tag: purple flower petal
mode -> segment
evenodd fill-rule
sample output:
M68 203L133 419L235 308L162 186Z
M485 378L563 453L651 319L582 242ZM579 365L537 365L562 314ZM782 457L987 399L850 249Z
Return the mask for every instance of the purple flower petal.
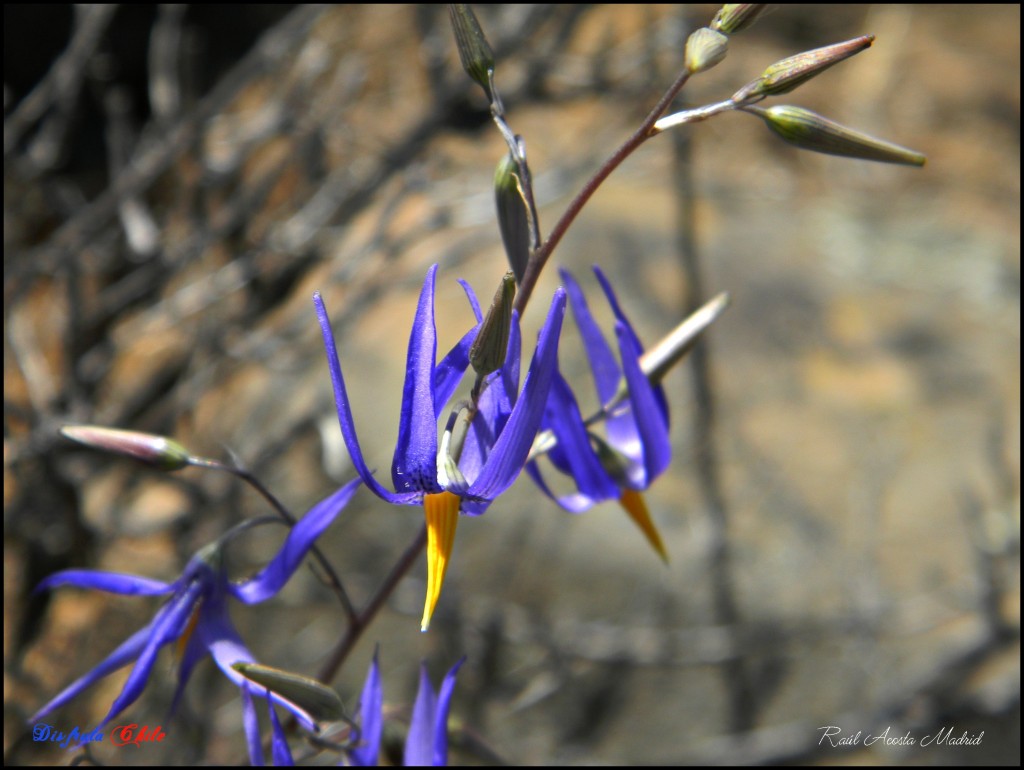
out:
M247 681L240 685L243 715L243 720L251 766L265 766L262 744L262 739L260 734L258 718L253 700L252 687Z
M383 487L376 479L364 461L356 434L350 403L346 390L329 318L320 294L316 292L313 299L318 319L320 324L332 382L340 428L354 466L361 479L376 495L394 504L410 504L418 498L416 494L395 494Z
M232 585L228 588L235 597L247 604L257 603L277 594L294 573L318 538L348 503L358 487L360 480L356 479L342 487L329 497L318 503L293 526L280 550L266 567L251 579L239 585Z
M433 387L436 352L436 332L434 316L435 279L437 270L436 263L429 269L422 288L410 336L407 357L407 372L404 384L398 438L392 466L392 478L396 492L441 492L437 482L437 419L435 411Z
M513 309L510 328L508 348L505 362L501 369L502 383L510 399L509 410L514 406L519 388L521 356L521 331L518 311Z
M195 633L200 634L214 661L228 679L241 689L252 685L252 681L231 667L236 663L256 663L255 658L242 641L231 621L222 596L215 596L201 608L201 616ZM272 702L283 707L293 714L303 727L312 732L316 732L318 728L312 716L298 705L270 690L269 697Z
M637 358L644 353L644 348L630 322L623 312L609 281L601 270L595 265L593 269L598 280L607 298L617 320L623 324L634 342L637 352ZM667 401L662 387L659 385L653 388L657 402L665 423L669 423ZM614 430L608 434L611 441L615 440Z
M641 354L635 336L625 324L617 322L616 327L629 394L629 401L641 445L644 476L638 488L646 488L652 480L663 472L671 460L671 445L669 437L669 428L649 381L642 371L638 359Z
M101 590L112 593L127 595L156 595L174 592L175 584L128 574L75 569L58 572L43 579L33 591L37 592L65 585L72 585L80 588Z
M565 509L578 513L596 501L619 497L618 486L603 467L592 446L575 398L569 386L560 374L556 374L546 406L544 425L552 430L558 442L557 447L567 466L566 471L576 482L578 493L565 496L554 496L541 478L538 468L531 468L531 475L545 493L549 495Z
M573 314L583 342L593 375L597 396L600 404L607 404L615 396L621 374L621 370L612 350L591 313L583 292L573 277L566 270L560 270L560 275L568 293Z
M442 681L435 710L433 765L438 766L447 766L447 725L451 702L458 671L466 660L465 655L451 668Z
M555 293L520 395L504 429L498 438L478 477L470 487L468 495L489 502L506 490L516 478L523 467L539 427L557 365L557 347L566 304L566 292L560 288ZM466 512L471 512L467 505Z
M564 509L572 513L580 513L586 511L596 503L601 501L578 492L560 496L556 495L550 488L545 481L537 463L534 461L527 464L525 468L527 473L544 494Z
M272 754L275 766L293 766L294 762L286 736L283 728L272 703L268 703L268 707L270 714L270 719L272 730Z
M29 719L29 723L34 723L53 711L61 707L96 682L138 658L148 639L152 629L152 622L128 638L106 658L92 669L66 688L42 707Z
M467 433L458 468L470 485L477 479L499 435L505 427L514 406L518 384L521 341L517 312L513 310L505 361L498 372L489 376L477 405L477 412Z
M209 652L206 642L201 633L196 633L194 629L186 643L185 648L177 667L178 678L172 703L169 713L172 714L176 713L185 689L196 665L201 661L206 658Z
M463 279L457 279L459 284L462 286L476 318L478 324L482 322L484 317L475 292L467 281Z
M430 683L425 662L421 663L419 687L414 705L405 747L403 762L404 766L428 766L434 764L435 717L437 705L437 698Z
M204 587L200 582L193 582L187 589L176 595L165 605L161 608L148 628L150 632L138 656L136 663L128 677L122 690L112 705L108 713L98 727L102 727L137 699L145 687L161 647L181 636L187 626L197 602L203 593Z
M456 389L469 365L469 351L480 327L479 323L468 331L437 366L434 372L433 383L435 420Z
M378 661L378 654L376 649L366 677L360 701L360 728L359 743L350 753L351 762L357 766L376 766L378 762L383 725L382 711L383 705L383 693Z

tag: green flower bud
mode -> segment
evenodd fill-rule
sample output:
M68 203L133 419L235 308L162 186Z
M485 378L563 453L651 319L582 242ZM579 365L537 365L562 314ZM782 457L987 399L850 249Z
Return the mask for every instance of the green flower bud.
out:
M795 106L780 105L765 109L749 107L744 110L759 115L773 132L789 143L802 149L839 156L906 165L923 166L926 161L926 155L855 131L823 117L811 111Z
M93 426L65 426L60 429L60 433L67 438L89 447L130 457L167 471L174 471L188 466L192 459L190 453L179 443L162 436L140 432L115 429Z
M767 6L763 4L725 4L716 14L710 26L714 30L731 35L739 32L751 26Z
M732 102L742 102L752 98L787 93L834 65L870 47L874 39L874 35L866 35L847 41L804 52L777 62L769 66L760 77L745 86L733 95Z
M470 361L477 374L482 377L500 368L505 361L511 324L511 317L516 289L514 274L509 270L503 277L478 333L470 349Z
M726 35L703 26L689 36L685 50L685 66L690 73L694 74L708 70L724 59L727 53L728 39Z
M331 688L312 678L260 664L239 662L231 665L233 669L262 687L266 688L284 697L298 705L306 711L318 722L333 722L345 719L344 709L339 695Z
M489 99L491 99L490 79L493 73L495 65L493 52L471 8L465 4L449 4L449 14L463 68L472 79L483 87Z
M509 153L498 164L494 178L496 204L500 231L508 260L518 282L522 281L530 254L530 214L520 183L517 163Z

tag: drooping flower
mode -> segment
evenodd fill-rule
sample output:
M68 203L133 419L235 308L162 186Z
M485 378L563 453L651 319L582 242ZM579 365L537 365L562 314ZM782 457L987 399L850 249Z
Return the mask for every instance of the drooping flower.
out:
M351 498L360 482L356 479L315 505L293 526L278 553L257 575L239 583L230 582L222 565L223 550L227 536L201 549L189 562L180 578L170 583L135 575L76 569L55 573L41 582L36 591L68 585L126 595L170 595L151 622L130 637L109 656L42 707L29 721L34 722L60 707L99 680L134 661L133 668L123 688L99 726L105 725L138 699L145 688L161 648L175 641L183 647L174 704L178 703L195 665L209 653L223 673L242 691L244 722L251 752L253 763L262 764L258 724L251 696L267 696L272 714L274 703L290 711L305 728L314 732L318 725L304 709L275 693L262 690L232 668L232 664L256 662L242 641L229 616L227 600L230 596L246 604L256 604L276 595L294 573L313 544ZM282 758L287 748L282 732L274 728L274 753Z
M558 471L574 480L577 492L561 495L551 491L535 459L528 464L527 471L543 492L568 511L580 512L603 500L617 499L641 530L662 559L667 561L667 553L641 494L667 466L671 458L667 401L660 385L653 385L641 369L640 360L643 348L604 274L595 265L594 270L615 317L615 332L620 353L617 359L591 312L579 284L563 269L561 275L589 362L599 403L603 406L598 419L584 420L573 391L560 373L556 375L545 411L540 442L551 463ZM591 429L591 425L604 420L604 438Z
M407 766L445 766L447 762L447 723L457 672L465 661L464 656L445 675L439 692L435 693L429 679L425 663L421 664L419 685L405 745L403 763ZM353 766L376 766L378 761L383 723L383 691L376 652L367 673L360 703L360 735L356 746L348 752Z
M398 437L392 465L393 492L384 487L374 476L363 458L328 316L319 292L313 297L325 344L341 431L359 478L380 498L398 505L423 505L427 524L428 582L421 629L426 631L442 586L453 543L459 513L479 515L514 482L523 467L540 423L557 364L557 345L566 302L564 289L556 290L521 391L518 387L520 352L518 320L514 312L505 362L498 371L488 375L473 412L463 448L453 458L448 431L439 446L437 422L469 364L469 351L480 325L466 333L438 364L434 306L436 264L429 269L423 285L410 335ZM477 315L481 317L475 298L464 283Z

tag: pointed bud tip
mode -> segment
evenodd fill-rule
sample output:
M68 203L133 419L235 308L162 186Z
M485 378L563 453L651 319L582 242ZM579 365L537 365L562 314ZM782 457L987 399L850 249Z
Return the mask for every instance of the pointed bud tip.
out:
M763 118L770 129L785 141L801 149L850 158L922 167L926 162L926 156L913 150L855 131L806 109L789 105L779 105L766 109L746 108Z
M859 37L839 43L800 53L776 62L766 68L760 77L749 83L733 95L732 100L737 103L788 93L838 63L859 53L872 45L875 35L864 35Z

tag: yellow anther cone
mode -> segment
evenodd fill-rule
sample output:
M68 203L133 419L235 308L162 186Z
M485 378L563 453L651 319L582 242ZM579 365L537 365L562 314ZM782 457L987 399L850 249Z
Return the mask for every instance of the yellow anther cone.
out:
M178 666L183 660L188 643L194 632L198 621L202 602L197 602L190 618L183 632L176 642L174 652L175 662Z
M643 497L639 492L631 489L625 489L619 501L628 514L641 530L650 544L667 565L669 561L668 555L660 535L649 513Z
M421 631L426 631L440 594L453 545L459 514L460 499L458 495L446 491L438 493L424 495L424 507L428 534L427 549L427 588L423 615L421 623Z

